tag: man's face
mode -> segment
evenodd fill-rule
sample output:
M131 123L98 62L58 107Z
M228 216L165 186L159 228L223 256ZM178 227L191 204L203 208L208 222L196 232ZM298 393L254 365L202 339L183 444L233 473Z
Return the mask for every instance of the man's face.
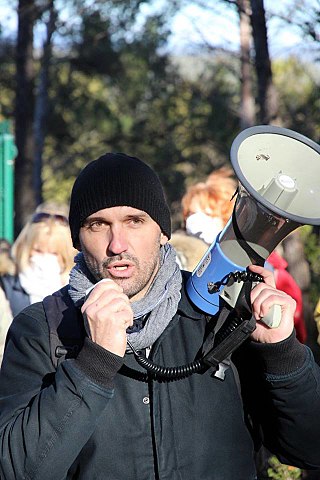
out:
M160 246L165 244L169 240L161 231L159 226L146 212L125 206L102 209L87 217L79 233L80 246L88 267L97 280L108 278L112 279L123 288L125 294L132 300L138 300L144 296L152 282L159 268Z

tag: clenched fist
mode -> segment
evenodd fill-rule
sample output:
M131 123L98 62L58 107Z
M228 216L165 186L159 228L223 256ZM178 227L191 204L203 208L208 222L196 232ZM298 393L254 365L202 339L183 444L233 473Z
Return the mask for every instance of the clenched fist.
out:
M256 329L251 336L253 340L262 343L275 343L284 340L290 336L294 327L294 314L296 306L295 300L284 292L280 290L276 289L274 277L272 272L262 267L255 265L250 265L250 270L261 275L265 281L257 284L252 290L251 295L252 311L254 316L257 321ZM263 322L263 318L267 315L271 308L276 305L280 307L281 320L278 328L268 328Z
M109 351L119 356L123 357L126 349L126 329L133 325L133 314L128 297L123 292L123 288L110 279L104 279L97 284L90 293L89 296L83 305L81 311L87 323L92 341Z

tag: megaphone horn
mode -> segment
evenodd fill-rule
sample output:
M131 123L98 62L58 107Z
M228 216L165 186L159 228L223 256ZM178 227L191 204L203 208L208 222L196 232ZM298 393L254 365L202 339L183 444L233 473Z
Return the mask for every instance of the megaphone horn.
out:
M290 233L303 224L320 225L320 149L319 145L302 135L291 130L274 126L255 126L242 131L234 140L231 147L231 162L239 182L238 193L232 216L225 227L204 255L188 280L187 293L194 304L201 310L214 316L221 307L222 299L232 306L235 304L239 290L235 281L224 287L222 292L218 289L213 289L212 285L222 285L231 272L244 271L251 264L263 264L275 247Z

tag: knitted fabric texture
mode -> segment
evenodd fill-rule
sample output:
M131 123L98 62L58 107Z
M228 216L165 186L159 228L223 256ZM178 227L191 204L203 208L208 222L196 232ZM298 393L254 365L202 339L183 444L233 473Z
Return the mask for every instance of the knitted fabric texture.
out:
M146 212L160 227L162 232L170 239L171 233L171 224L170 213L161 183L156 173L146 164L137 158L121 153L107 153L90 163L81 171L74 184L71 194L69 220L73 244L77 249L79 238L79 231L85 219L92 214L103 209L118 206L129 206Z

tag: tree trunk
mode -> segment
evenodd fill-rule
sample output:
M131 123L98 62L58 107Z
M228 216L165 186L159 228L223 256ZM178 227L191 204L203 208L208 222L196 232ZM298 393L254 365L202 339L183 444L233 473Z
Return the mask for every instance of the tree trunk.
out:
M252 13L251 16L251 20L254 44L255 48L255 66L257 78L258 88L259 120L261 124L279 124L278 113L278 97L273 82L271 63L269 53L265 12L263 0L250 0Z
M39 83L36 97L34 121L35 151L34 162L34 185L36 205L42 203L42 158L44 146L46 117L48 112L48 100L49 74L52 52L52 47L51 42L52 36L55 30L56 20L56 12L54 8L54 0L50 0L48 5L49 15L49 19L46 26L47 35L43 47L43 53L39 78Z
M249 0L238 0L237 5L239 14L240 26L240 50L241 72L241 99L240 122L241 129L245 129L254 125L256 120L255 109L255 100L252 91L252 75L251 54L250 56L252 35L250 20L251 11Z
M18 154L15 161L15 237L19 232L27 220L29 215L35 208L35 195L33 184L34 148L33 125L34 101L34 80L33 43L33 30L36 17L36 6L34 0L19 0L18 9L18 31L16 57L16 94L15 123L16 143L18 150Z

